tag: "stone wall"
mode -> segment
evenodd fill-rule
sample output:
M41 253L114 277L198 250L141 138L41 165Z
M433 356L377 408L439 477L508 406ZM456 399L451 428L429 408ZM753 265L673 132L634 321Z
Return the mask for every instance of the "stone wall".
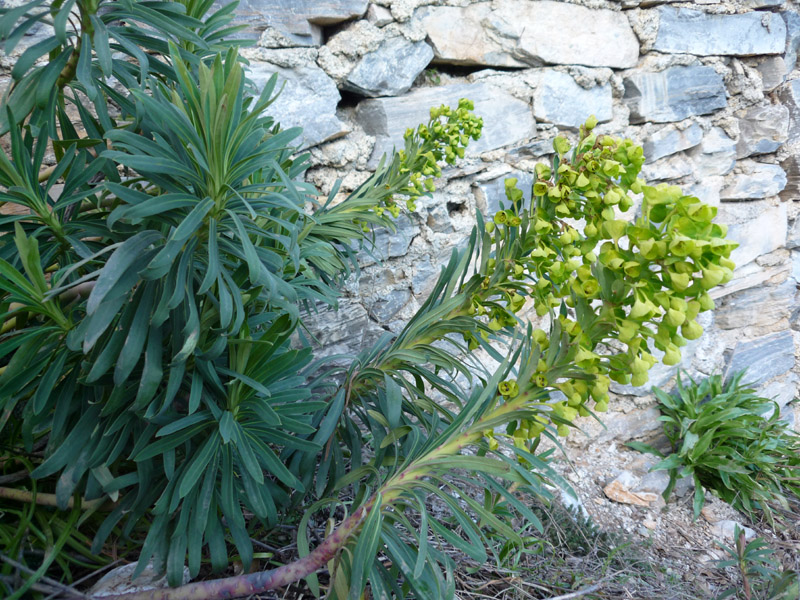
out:
M787 419L795 419L789 402L797 396L800 338L797 320L800 268L800 130L800 69L796 69L800 32L800 15L793 0L699 0L691 3L650 0L337 0L244 0L238 14L258 44L246 51L257 83L278 71L287 85L274 110L284 125L304 126L303 147L310 149L313 166L306 177L326 195L339 177L344 191L354 189L393 145L402 143L403 130L426 120L429 107L469 96L485 121L484 137L469 149L466 160L444 172L433 198L420 200L417 212L398 221L398 232L378 234L375 256L364 256L362 273L351 281L338 313L316 317L317 334L328 352L354 351L386 331L398 331L424 300L453 247L463 244L474 222L475 211L493 214L503 193L503 179L512 176L529 183L534 163L549 159L551 138L559 131L573 132L592 113L602 122L597 131L627 136L643 143L648 160L643 171L648 181L678 184L719 209L719 219L740 244L733 257L737 265L735 279L714 293L718 308L704 319L705 336L684 348L683 368L699 376L747 367L763 393L778 400ZM577 436L575 440L643 437L660 426L648 387L615 386L618 398L605 430L587 420L584 424L591 437ZM675 368L655 367L650 383L669 387Z
M338 313L317 315L315 329L327 352L356 351L386 331L398 332L426 297L453 248L465 242L478 210L492 215L503 195L503 179L512 176L529 183L535 162L550 159L551 141L557 131L573 132L592 113L600 120L599 132L628 136L643 143L648 160L643 172L648 181L676 183L719 208L719 217L740 244L733 257L737 264L735 279L714 293L718 308L702 322L706 335L684 349L683 367L700 376L747 366L764 393L779 400L787 419L794 418L789 401L797 396L800 339L798 287L800 280L800 135L800 16L795 0L698 0L694 2L643 0L241 0L236 18L248 28L240 35L259 40L244 52L251 62L251 78L260 86L277 71L286 85L272 110L284 126L303 126L302 146L312 154L308 179L325 195L340 177L343 191L355 189L408 127L426 120L429 107L469 97L485 121L484 136L458 165L445 171L432 199L420 199L416 213L399 218L397 233L379 232L373 256L364 254L361 276L350 281ZM590 420L583 424L593 438L642 437L659 427L648 387L616 386L619 398L604 430ZM656 366L651 383L668 387L676 369ZM33 28L17 52L37 41L37 28ZM1 58L0 68L7 73L14 56Z

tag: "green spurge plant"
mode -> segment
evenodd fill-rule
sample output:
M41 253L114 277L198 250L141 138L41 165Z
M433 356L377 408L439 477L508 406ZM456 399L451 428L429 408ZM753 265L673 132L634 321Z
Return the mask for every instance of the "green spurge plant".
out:
M339 285L357 268L357 253L375 227L391 227L393 217L433 190L443 163L454 163L483 126L469 101L432 109L430 121L406 133L404 147L385 159L366 182L338 203L336 186L324 203L302 179L306 158L291 145L299 130L281 130L269 112L277 79L255 94L230 35L231 4L209 15L212 2L35 1L1 12L0 31L7 53L39 22L53 25L53 35L22 53L2 105L11 153L0 157L0 202L22 210L0 216L0 460L14 487L0 487L3 515L0 555L36 573L18 588L4 591L21 598L43 573L69 580L68 564L79 559L73 528L93 538L93 553L102 554L108 540L123 540L135 548L139 570L152 560L175 587L187 564L191 576L224 569L235 555L246 574L126 598L218 598L259 593L304 578L316 594L323 592L315 573L328 568L327 597L358 599L368 585L374 597L452 598L455 564L444 545L484 562L500 537L504 549L523 546L514 519L539 522L518 494L548 495L543 480L554 476L536 450L541 435L565 434L575 417L607 409L610 379L642 385L659 349L668 365L678 361L682 343L701 334L695 316L714 307L706 291L731 276L730 243L712 208L670 186L647 187L637 176L645 157L633 142L594 133L595 120L586 123L575 146L558 136L552 165L538 165L531 200L509 179L506 205L486 223L480 215L466 247L454 251L430 296L398 336L386 336L348 362L314 361L313 349L290 342L308 311L336 303ZM253 574L253 540L297 524L298 559ZM65 535L54 544L27 514L70 509ZM469 358L478 347L500 360L494 372L480 372ZM329 535L311 550L306 530L328 514ZM428 509L433 497L445 507L449 520ZM523 319L528 307L543 319L537 328ZM640 195L637 216L626 218Z
M727 598L735 598L745 600L793 600L800 597L800 575L793 571L781 569L772 556L775 552L759 537L748 542L744 531L737 525L734 531L734 546L730 547L723 544L717 544L731 557L716 563L717 568L736 567L742 586L729 588L717 595L716 600L723 600Z
M699 515L705 501L704 490L708 490L755 519L762 512L771 522L775 508L790 509L790 499L796 505L800 497L800 483L797 472L800 467L800 437L781 419L779 408L773 400L759 397L753 388L742 382L745 372L734 373L726 381L718 374L698 382L691 378L686 385L679 375L674 394L655 388L664 429L673 451L666 456L655 448L638 442L628 443L631 447L663 458L653 469L670 471L670 482L663 495L668 501L678 477L692 477L695 485L694 506L695 519Z

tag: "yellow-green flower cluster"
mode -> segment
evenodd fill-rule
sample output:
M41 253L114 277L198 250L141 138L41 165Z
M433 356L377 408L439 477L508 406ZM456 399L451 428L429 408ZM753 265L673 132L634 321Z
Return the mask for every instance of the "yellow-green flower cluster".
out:
M564 399L550 402L551 418L563 436L569 431L565 424L588 412L591 401L595 411L607 411L609 380L640 385L647 383L647 371L656 363L655 350L662 351L664 364L673 365L680 360L680 347L703 332L696 320L698 314L714 307L707 290L732 278L733 264L728 257L737 244L725 239L726 227L712 223L717 211L673 186L648 186L638 176L644 160L642 149L630 140L592 133L597 121L591 118L581 129L579 141L574 148L565 137L557 137L552 145L556 155L552 165L536 165L531 202L526 203L515 179L506 180L507 203L485 227L494 252L481 266L481 289L474 294L468 311L485 319L484 336L516 323L516 315L529 298L538 316L550 315L559 339L554 341L538 329L534 341L541 353L558 342L563 363L538 362L527 381L502 384L498 398L509 402L515 394L538 388L562 394ZM517 423L508 431L515 441L537 437L544 421L527 419ZM637 218L625 216L640 199L642 204ZM599 347L619 349L600 353Z
M461 98L456 109L443 105L437 108L431 108L429 122L414 129L408 129L404 135L405 149L398 152L400 163L400 173L409 175L407 183L398 190L399 194L407 197L406 204L408 209L412 211L416 209L415 201L418 197L432 193L435 189L434 178L441 176L441 160L448 164L454 164L457 158L463 158L467 146L470 140L476 140L480 137L484 121L471 112L474 108L473 102ZM385 207L396 217L399 213L399 209L394 209L396 205L390 200Z

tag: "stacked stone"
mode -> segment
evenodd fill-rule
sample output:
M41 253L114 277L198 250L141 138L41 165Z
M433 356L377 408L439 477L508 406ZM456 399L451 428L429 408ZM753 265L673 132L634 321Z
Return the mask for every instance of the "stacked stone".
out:
M477 210L492 215L504 197L503 178L517 176L521 187L530 182L535 162L548 159L556 130L574 130L592 113L601 121L598 132L631 137L643 143L648 161L643 172L648 181L676 183L719 208L719 219L730 226L730 235L741 244L733 257L737 264L735 279L714 293L718 308L703 324L707 334L684 349L683 368L698 376L747 367L762 392L785 406L797 396L798 379L800 250L800 78L796 57L800 43L800 14L795 0L567 0L241 0L236 19L247 26L242 35L259 41L244 51L251 62L251 78L260 86L275 72L286 87L270 109L285 127L303 126L302 148L312 153L308 179L325 195L339 177L345 193L364 181L384 153L402 142L403 131L427 119L429 107L469 97L485 121L484 138L470 147L465 161L445 171L432 199L420 199L417 213L399 220L397 233L379 232L373 251L364 254L363 271L351 281L338 315L314 316L318 337L331 353L356 351L386 331L398 331L425 298L452 249L466 241ZM597 436L639 437L659 427L648 388L617 387L619 413L608 416L609 430L596 432ZM651 384L668 387L676 369L661 366L654 369Z
M551 158L549 141L557 130L574 130L592 113L600 120L599 132L628 136L643 143L648 161L643 172L648 181L676 183L719 208L719 218L738 242L736 278L715 293L718 309L704 323L706 334L685 349L682 367L699 376L747 367L762 392L779 401L788 420L794 418L788 403L797 396L798 373L797 290L800 278L800 134L800 71L795 69L800 38L800 16L792 0L707 0L681 3L652 0L330 0L248 0L240 5L239 18L249 26L245 35L260 37L257 45L247 51L257 84L277 71L287 84L273 110L285 126L304 126L303 148L310 149L313 166L307 177L326 195L337 177L343 179L343 191L356 188L392 147L401 144L404 130L426 120L429 107L470 97L485 122L484 137L469 149L466 160L445 172L433 198L418 203L419 211L398 221L398 233L379 232L373 252L364 254L363 271L352 282L338 316L322 314L315 317L319 336L330 352L355 351L387 330L397 331L424 300L452 248L464 242L478 210L492 215L504 197L503 178L518 177L521 187L530 182L534 163ZM619 414L608 416L609 429L596 436L635 438L659 428L648 387L617 386ZM677 370L661 366L653 371L651 384L668 387Z

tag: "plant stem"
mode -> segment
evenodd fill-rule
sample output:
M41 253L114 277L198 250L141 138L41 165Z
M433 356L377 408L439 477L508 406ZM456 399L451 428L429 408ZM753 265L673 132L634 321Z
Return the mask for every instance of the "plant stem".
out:
M200 582L191 583L182 587L142 591L124 594L104 595L102 600L220 600L251 596L288 585L324 568L328 561L334 558L339 550L344 547L350 536L357 531L370 511L375 508L372 500L358 509L315 549L304 557L271 570Z
M0 498L27 503L34 502L39 505L59 508L55 494L45 493L37 493L35 496L31 491L13 488L0 487ZM98 499L82 502L81 507L86 510L93 509L106 503L107 498L98 498ZM74 505L74 501L71 497L68 501L67 508L71 509Z

